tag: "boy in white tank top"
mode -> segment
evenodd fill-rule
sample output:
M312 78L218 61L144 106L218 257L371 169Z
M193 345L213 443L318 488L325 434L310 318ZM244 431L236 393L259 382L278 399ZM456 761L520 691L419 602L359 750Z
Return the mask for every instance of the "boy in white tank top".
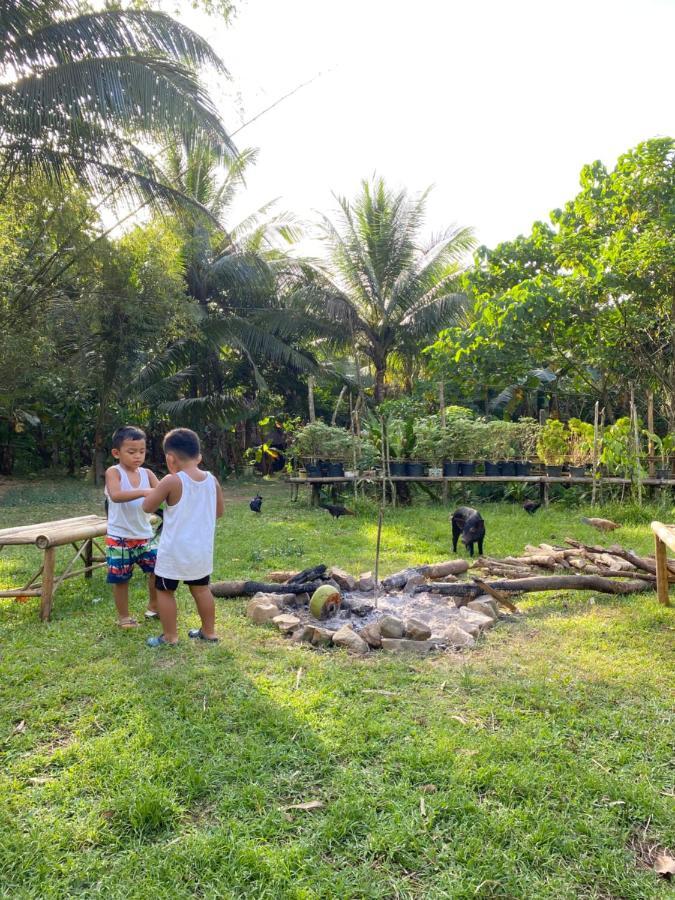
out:
M215 633L215 602L209 587L210 577L213 570L213 549L216 519L222 516L224 509L223 495L219 484L212 474L200 469L201 456L199 439L196 433L186 428L177 428L166 434L163 444L169 474L143 499L142 508L147 513L153 513L166 500L162 531L158 549L155 570L159 617L163 628L162 635L147 639L148 646L176 645L178 641L175 593L180 580L187 584L195 601L201 621L201 628L188 631L188 637L214 644L219 641Z
M108 526L106 540L107 582L113 586L113 593L118 615L118 625L123 628L138 628L138 622L129 613L129 584L135 564L148 576L149 603L145 615L147 619L158 618L154 573L156 550L153 530L148 515L142 511L142 501L159 482L151 471L142 467L146 453L146 434L136 426L123 426L115 431L112 440L112 454L118 463L108 468L105 477L105 493L107 501Z

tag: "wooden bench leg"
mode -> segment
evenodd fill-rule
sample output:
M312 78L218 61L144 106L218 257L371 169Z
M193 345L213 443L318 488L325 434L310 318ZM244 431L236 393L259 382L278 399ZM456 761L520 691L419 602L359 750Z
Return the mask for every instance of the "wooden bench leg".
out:
M85 573L85 578L91 579L92 575L91 567L93 562L93 540L88 540L86 543L86 547L83 555L84 557L84 565L86 569L88 569Z
M54 583L56 548L50 547L44 551L44 563L41 593L41 598L40 619L43 621L48 621L51 615Z
M669 576L667 564L667 553L665 543L655 534L655 553L657 584L657 594L659 602L666 606L670 606L669 589Z

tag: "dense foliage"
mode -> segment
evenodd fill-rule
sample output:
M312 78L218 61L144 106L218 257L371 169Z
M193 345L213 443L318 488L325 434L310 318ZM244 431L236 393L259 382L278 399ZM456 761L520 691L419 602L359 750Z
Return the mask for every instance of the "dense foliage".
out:
M470 228L451 228L433 239L423 236L426 196L393 189L379 176L363 182L355 199L338 198L338 214L322 223L326 260L302 260L292 246L303 232L292 216L265 206L236 224L231 213L256 152L236 152L197 71L205 65L223 69L206 42L147 3L95 12L74 1L10 0L0 16L0 473L58 466L74 474L87 466L98 476L105 462L110 432L125 418L147 427L153 454L162 431L171 424L188 424L203 433L208 463L223 472L240 465L251 447L254 459L287 449L301 421L315 416L340 429L353 457L372 463L380 457L385 433L392 458L421 454L431 463L489 451L504 459L535 454L531 422L542 412L566 421L567 456L588 462L588 424L598 399L608 427L628 416L631 388L654 450L668 460L675 423L675 143L666 137L647 141L622 156L611 171L598 161L583 168L579 194L524 236L490 249L481 246L469 268L465 254L475 246ZM446 406L464 410L439 427L439 381ZM201 2L202 7L229 16L230 2ZM655 423L645 421L646 398L655 398ZM340 443L333 430L329 449Z

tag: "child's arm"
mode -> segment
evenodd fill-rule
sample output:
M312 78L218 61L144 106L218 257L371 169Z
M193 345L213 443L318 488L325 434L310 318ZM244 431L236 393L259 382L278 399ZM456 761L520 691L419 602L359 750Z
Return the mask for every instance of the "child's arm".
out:
M224 499L221 486L218 480L215 478L216 488L216 518L222 517L224 513Z
M126 502L147 496L150 491L142 488L127 490L121 490L121 479L118 471L114 465L106 470L105 483L108 495L111 501L118 503Z
M182 484L180 479L177 475L169 474L156 484L146 495L142 505L143 511L147 513L154 513L166 499L169 506L175 505L180 499L182 492Z
M146 473L147 473L151 489L157 487L159 483L158 479L152 471L148 469L145 469Z

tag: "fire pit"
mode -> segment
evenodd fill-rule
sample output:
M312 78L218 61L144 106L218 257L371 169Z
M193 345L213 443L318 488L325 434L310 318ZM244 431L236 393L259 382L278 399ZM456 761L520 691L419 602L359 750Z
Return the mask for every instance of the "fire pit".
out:
M256 624L273 624L293 642L305 642L317 647L331 645L342 646L354 653L363 654L380 649L390 652L410 652L421 654L438 651L471 649L483 632L493 627L503 618L494 599L486 595L453 599L424 589L427 579L457 580L457 576L468 569L467 561L454 560L433 566L422 566L404 570L386 578L377 586L370 573L354 576L336 567L317 566L299 573L270 573L268 583L247 582L214 584L215 595L253 594L245 613Z

